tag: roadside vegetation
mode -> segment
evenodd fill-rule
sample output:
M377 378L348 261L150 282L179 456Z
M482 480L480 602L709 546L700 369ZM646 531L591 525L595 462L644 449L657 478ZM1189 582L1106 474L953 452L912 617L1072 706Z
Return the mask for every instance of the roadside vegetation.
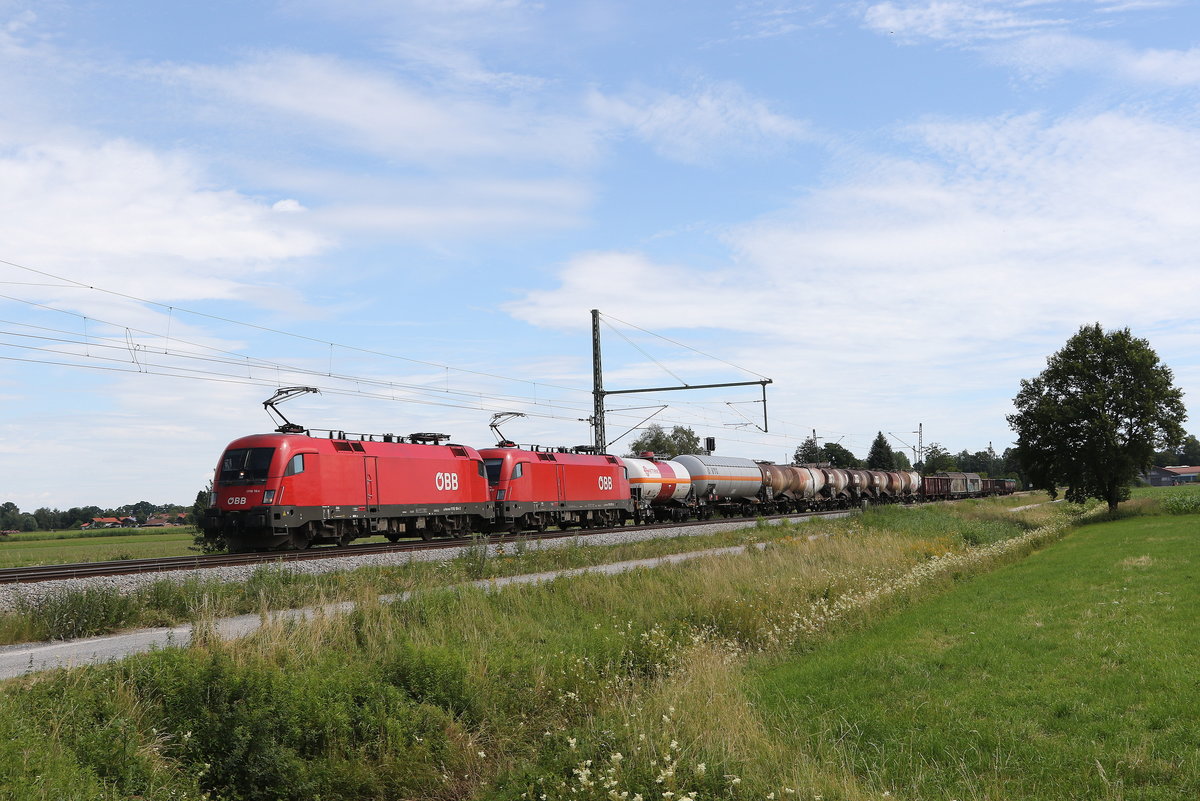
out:
M394 798L599 799L614 800L950 798L1184 798L1200 791L1195 711L1175 715L1165 704L1188 696L1184 670L1198 658L1194 593L1182 583L1196 546L1184 533L1195 519L1161 514L1150 495L1139 516L1073 529L1100 509L1061 503L1010 511L1039 498L881 509L851 520L750 528L740 536L768 543L745 553L612 576L590 575L494 592L434 588L438 583L589 560L616 561L654 547L687 550L718 544L685 539L607 549L590 547L465 557L447 566L413 565L317 589L265 572L257 589L260 607L352 597L356 611L307 623L269 623L255 635L229 644L204 632L229 601L203 591L176 612L201 620L199 643L99 667L53 672L7 682L0 700L0 769L14 798ZM405 603L380 604L377 596L403 588L427 588Z

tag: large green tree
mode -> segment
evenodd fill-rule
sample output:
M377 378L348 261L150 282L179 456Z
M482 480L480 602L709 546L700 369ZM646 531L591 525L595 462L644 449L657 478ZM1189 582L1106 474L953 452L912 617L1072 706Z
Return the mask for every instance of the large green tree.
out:
M644 452L651 452L662 458L671 458L683 454L696 454L702 451L699 437L690 427L674 426L669 433L658 424L650 424L644 432L631 443L628 456L637 456Z
M923 461L920 469L926 474L935 474L941 472L958 472L959 468L956 457L950 454L948 450L938 443L932 443L925 448Z
M863 464L850 450L839 444L830 442L825 444L822 449L823 461L829 462L832 466L845 469L859 469L863 467Z
M810 436L796 449L793 459L793 463L798 465L803 464L817 463L823 460L823 452L815 436Z
M1007 418L1018 437L1017 456L1031 484L1056 496L1059 488L1065 486L1067 500L1080 503L1090 497L1106 501L1111 512L1129 496L1129 485L1150 465L1156 451L1178 447L1185 433L1181 425L1186 416L1181 391L1173 385L1173 376L1144 339L1135 338L1127 328L1106 333L1099 324L1083 326L1062 349L1048 358L1046 369L1036 378L1021 381L1021 388L1014 401L1017 412Z
M894 452L883 433L879 431L871 446L866 461L866 467L872 470L889 471L896 469Z

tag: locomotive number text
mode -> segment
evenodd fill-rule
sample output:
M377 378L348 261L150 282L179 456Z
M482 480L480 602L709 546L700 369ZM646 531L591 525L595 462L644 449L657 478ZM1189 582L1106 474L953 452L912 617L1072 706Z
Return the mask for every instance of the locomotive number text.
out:
M598 482L599 490L613 490L613 478L610 476L600 476Z
M459 489L459 477L457 473L447 472L440 472L435 475L435 486L438 491L455 491Z

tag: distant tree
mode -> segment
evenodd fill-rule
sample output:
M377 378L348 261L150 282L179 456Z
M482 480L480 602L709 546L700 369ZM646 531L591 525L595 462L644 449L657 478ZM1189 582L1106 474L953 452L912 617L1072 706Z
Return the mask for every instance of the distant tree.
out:
M63 515L60 511L43 507L36 510L33 514L36 521L38 530L45 531L50 531L59 529L64 527L62 521Z
M1046 369L1036 378L1021 381L1021 388L1014 401L1016 412L1007 419L1018 436L1017 455L1034 487L1047 490L1056 497L1059 487L1065 485L1067 500L1079 503L1091 497L1106 501L1111 513L1129 494L1129 486L1151 463L1156 450L1177 449L1185 436L1181 423L1187 417L1180 390L1173 385L1172 371L1160 362L1146 340L1133 337L1128 328L1106 333L1099 324L1083 326L1062 349L1048 358Z
M1026 476L1018 458L1017 453L1015 448L1010 447L1005 449L1001 457L1001 462L1002 466L1000 475L1004 477L1013 478L1018 480L1018 485L1021 489L1027 486Z
M1183 465L1190 466L1200 466L1200 441L1193 435L1187 434L1178 448L1169 448L1156 452L1153 459L1153 464L1160 467Z
M21 513L19 507L14 503L10 501L0 504L0 529L5 530L20 530L20 521Z
M907 471L912 469L912 465L907 456L902 450L897 450L892 453L894 453L895 470Z
M932 443L925 448L924 459L921 469L924 474L933 474L941 472L957 472L959 468L956 458L938 443Z
M857 469L863 466L862 462L850 451L846 448L837 443L826 443L822 449L822 459L819 461L826 461L830 463L835 467L846 469Z
M895 455L884 434L880 431L871 446L866 461L866 468L873 470L890 471L895 469Z
M151 502L143 500L136 503L125 506L121 508L121 516L132 516L137 518L141 523L159 511L159 507Z
M631 443L628 456L637 456L644 452L651 452L660 457L671 458L683 454L696 454L702 451L700 439L690 427L676 426L668 433L659 424L651 424L642 434Z
M823 452L815 436L810 436L796 449L793 459L793 464L801 464L816 463L823 460Z
M198 492L188 514L188 520L191 525L199 527L202 520L205 514L206 509L210 506L212 489L212 483L210 480L204 489Z

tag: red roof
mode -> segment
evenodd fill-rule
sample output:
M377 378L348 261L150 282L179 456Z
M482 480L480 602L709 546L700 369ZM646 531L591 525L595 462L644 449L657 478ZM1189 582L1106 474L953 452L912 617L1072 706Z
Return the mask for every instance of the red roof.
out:
M1164 470L1180 476L1195 476L1200 475L1200 466L1173 466L1161 468Z

